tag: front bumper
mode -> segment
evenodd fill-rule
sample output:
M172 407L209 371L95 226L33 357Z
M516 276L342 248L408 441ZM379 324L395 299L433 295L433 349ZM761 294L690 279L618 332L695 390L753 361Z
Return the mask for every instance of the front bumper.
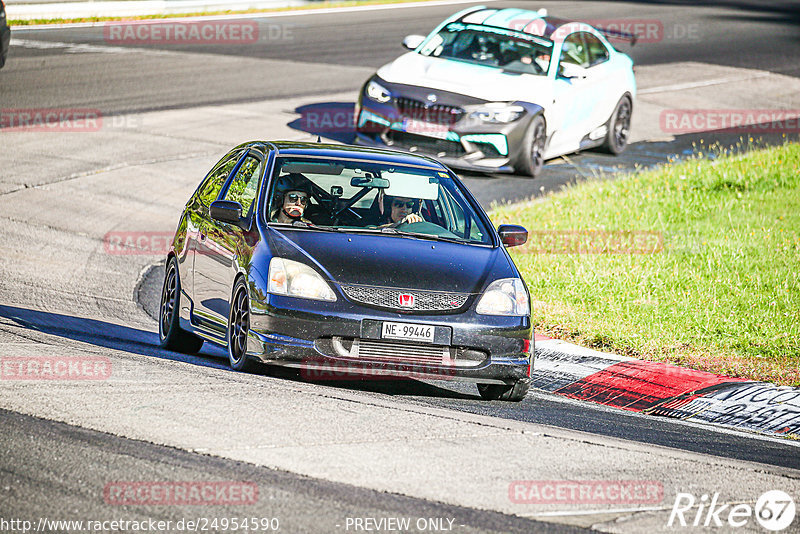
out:
M510 123L485 123L464 113L463 106L486 104L486 101L454 93L407 85L393 84L377 79L379 83L389 89L392 95L388 102L380 103L368 97L365 92L366 84L360 93L355 115L355 142L367 146L388 147L432 156L449 167L479 172L506 173L514 172L514 166L526 149L526 132L533 118L543 112L540 106L526 102L512 102L526 110L520 117ZM429 103L430 97L435 97L435 104Z
M311 379L343 379L361 377L403 377L456 380L486 383L507 384L529 377L532 365L532 329L529 317L480 316L469 310L455 314L407 314L368 308L345 301L321 302L274 295L269 295L269 302L262 306L252 302L248 355L267 363L299 368ZM414 343L382 339L381 325L384 321L430 325L435 327L436 335L433 343Z

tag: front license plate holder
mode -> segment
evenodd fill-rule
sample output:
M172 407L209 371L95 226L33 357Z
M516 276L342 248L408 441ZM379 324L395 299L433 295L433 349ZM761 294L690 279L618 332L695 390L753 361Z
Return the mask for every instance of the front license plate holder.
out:
M366 320L362 320L361 331L361 337L367 339L393 341L407 341L411 343L423 343L446 346L451 345L452 333L452 328L447 326L427 325L423 323L418 323L399 321L390 321ZM400 325L400 329L404 326L413 326L418 327L433 328L433 336L431 341L427 341L422 339L404 338L394 338L384 336L384 329L386 324L393 325Z

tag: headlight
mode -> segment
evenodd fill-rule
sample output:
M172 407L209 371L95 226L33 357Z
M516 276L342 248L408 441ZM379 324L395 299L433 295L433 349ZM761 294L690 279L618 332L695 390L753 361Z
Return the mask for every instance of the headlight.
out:
M270 260L269 273L268 293L317 300L333 301L337 300L333 290L319 274L311 268L302 263L282 258L275 257Z
M479 106L471 106L467 108L470 112L470 118L479 120L488 123L509 123L514 121L521 117L525 111L523 107L515 105L511 105L504 103L489 103Z
M482 296L479 301L476 310L478 314L493 315L520 316L526 316L530 313L528 296L523 283L519 278L508 278L497 280L491 283Z
M388 102L391 98L391 93L384 87L375 81L373 80L367 84L366 93L368 97L380 103L384 103Z

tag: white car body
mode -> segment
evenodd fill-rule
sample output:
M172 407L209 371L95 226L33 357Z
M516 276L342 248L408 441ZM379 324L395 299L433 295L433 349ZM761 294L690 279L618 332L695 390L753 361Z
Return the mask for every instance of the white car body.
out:
M614 49L602 32L585 23L547 18L546 13L514 9L497 10L478 7L463 11L446 20L414 49L377 70L377 82L422 88L472 97L491 103L527 102L541 106L546 124L547 138L544 149L544 158L548 159L598 145L607 135L608 125L618 103L626 94L632 103L637 93L631 57ZM454 23L520 32L539 37L553 48L547 73L541 74L508 72L501 68L441 57L429 53L432 41L442 29ZM607 59L583 66L567 64L566 53L575 49L575 42L582 38L587 59L590 55L587 34L601 42L607 53ZM595 50L600 50L594 41Z

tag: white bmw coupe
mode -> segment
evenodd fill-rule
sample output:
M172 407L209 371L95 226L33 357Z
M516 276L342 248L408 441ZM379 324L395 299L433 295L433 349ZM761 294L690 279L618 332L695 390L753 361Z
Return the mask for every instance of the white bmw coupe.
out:
M451 167L480 172L517 172L536 177L546 159L598 146L615 155L623 151L627 143L636 88L631 58L610 45L608 38L623 38L635 42L635 36L595 28L588 24L548 16L545 10L492 9L481 6L459 12L442 22L429 36L409 35L402 42L410 51L380 69L361 88L355 115L356 143L374 146L387 146L434 156Z

